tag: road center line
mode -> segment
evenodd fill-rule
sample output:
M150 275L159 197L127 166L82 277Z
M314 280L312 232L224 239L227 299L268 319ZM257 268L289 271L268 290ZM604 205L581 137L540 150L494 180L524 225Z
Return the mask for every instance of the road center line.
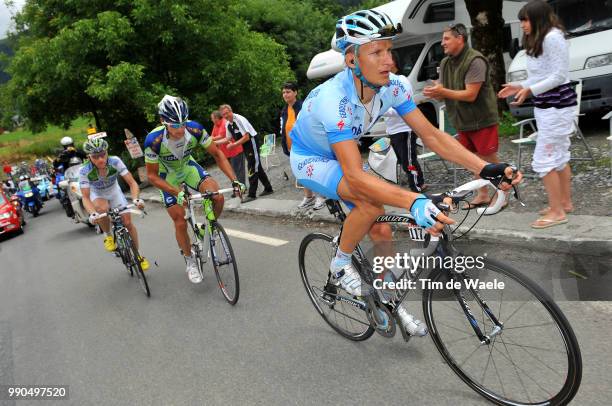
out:
M248 240L263 244L264 244L276 247L284 245L288 243L288 241L260 235L256 234L249 233L237 230L229 229L226 228L225 230L229 236Z

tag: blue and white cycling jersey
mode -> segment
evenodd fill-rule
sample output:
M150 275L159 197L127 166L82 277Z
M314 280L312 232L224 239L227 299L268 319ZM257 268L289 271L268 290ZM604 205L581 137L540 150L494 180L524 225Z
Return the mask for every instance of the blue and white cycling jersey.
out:
M124 176L129 172L126 166L120 158L116 156L109 156L107 162L107 174L104 176L100 175L96 166L90 161L86 161L80 169L79 180L80 188L91 188L93 192L105 192L118 185L117 180L119 176Z
M364 128L366 111L357 94L351 70L347 68L335 76L312 90L304 102L295 124L290 134L292 141L292 151L303 156L320 156L335 160L335 155L331 147L332 144L351 139L358 140L388 109L393 108L402 116L414 110L416 106L413 100L411 87L408 81L403 77L390 74L390 83L386 86L382 87L376 95L372 105L372 119L368 128Z

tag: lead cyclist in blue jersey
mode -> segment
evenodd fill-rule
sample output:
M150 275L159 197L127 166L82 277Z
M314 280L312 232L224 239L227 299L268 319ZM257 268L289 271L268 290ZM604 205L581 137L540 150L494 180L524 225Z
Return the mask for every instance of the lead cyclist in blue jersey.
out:
M452 137L432 126L415 105L410 90L410 85L391 73L393 63L391 55L392 40L401 30L401 25L395 25L386 14L372 10L361 10L337 21L335 47L344 54L346 69L311 91L304 103L290 136L292 140L291 168L300 184L325 197L345 201L351 210L344 224L338 250L330 265L333 281L351 295L362 296L361 278L351 262L351 253L368 232L373 241L392 241L391 229L388 224L374 224L375 219L384 213L384 204L409 210L418 224L434 235L438 235L445 225L454 223L440 211L427 196L407 191L364 172L357 141L387 109L394 108L430 149L445 159L456 163L485 179L499 181L506 178L507 184L499 183L504 190L519 182L522 176L506 164L489 164L467 150ZM425 324L411 316L402 305L397 312L406 331L415 336L423 336L428 333Z

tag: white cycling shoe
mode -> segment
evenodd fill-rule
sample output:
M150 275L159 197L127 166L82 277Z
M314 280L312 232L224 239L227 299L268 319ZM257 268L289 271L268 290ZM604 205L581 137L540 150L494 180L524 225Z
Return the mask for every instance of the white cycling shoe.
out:
M425 323L417 319L412 315L404 308L403 304L400 305L397 311L397 314L405 331L412 336L421 337L427 335L428 331L427 327Z
M362 292L361 285L362 285L360 276L356 269L354 268L352 264L347 264L339 270L336 270L330 267L330 271L339 286L340 285L348 294L355 296L361 296Z
M185 257L186 263L187 264L186 271L189 279L191 283L197 284L201 283L203 279L201 274L199 270L195 259Z

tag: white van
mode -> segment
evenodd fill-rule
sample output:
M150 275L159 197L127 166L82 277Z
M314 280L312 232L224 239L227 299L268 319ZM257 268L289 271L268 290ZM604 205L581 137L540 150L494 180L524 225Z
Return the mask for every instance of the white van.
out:
M414 99L418 106L424 114L433 124L437 126L440 102L423 96L422 91L426 84L428 79L437 78L437 67L445 55L441 46L441 41L443 30L452 23L463 23L469 28L471 23L464 0L397 0L375 8L375 10L384 12L396 23L402 23L403 32L395 39L393 47L399 53L401 73L407 77L414 89ZM341 54L331 49L314 56L311 62L306 75L311 79L326 78L344 69L344 60ZM514 39L518 38L520 30L517 18L518 11L523 4L512 1L504 1L503 14L506 21L505 32L506 52ZM366 136L378 136L384 134L385 126L378 122ZM509 64L510 58L506 57Z
M580 112L585 113L612 109L612 0L548 0L568 32L570 47L570 80L582 80L582 94ZM525 80L527 76L525 51L520 51L515 57L508 69L507 78L508 82ZM510 106L510 110L515 117L532 117L533 104L528 100L519 107Z

